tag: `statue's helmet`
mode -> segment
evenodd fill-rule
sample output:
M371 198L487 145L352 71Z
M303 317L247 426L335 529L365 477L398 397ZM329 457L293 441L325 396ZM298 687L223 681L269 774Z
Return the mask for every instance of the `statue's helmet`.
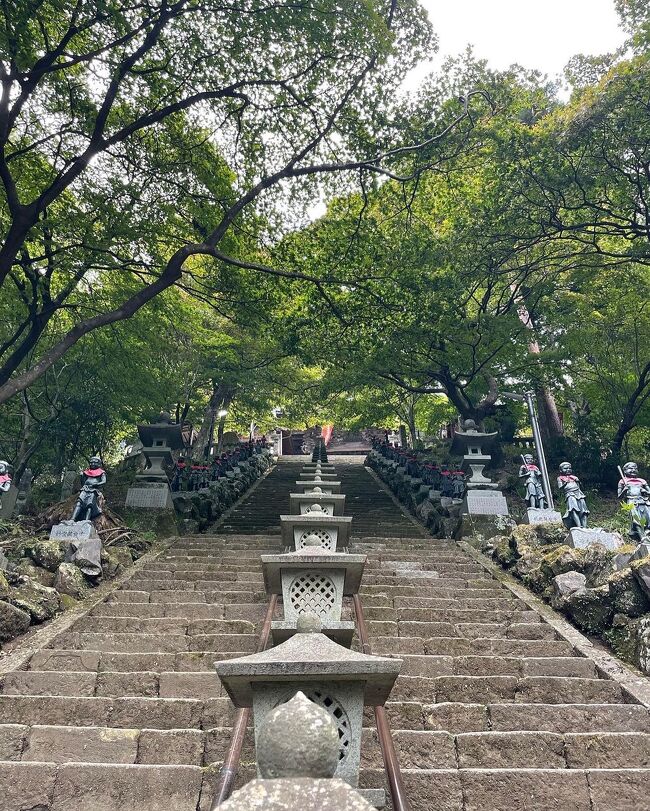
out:
M0 460L0 473L6 473L8 470L9 466L8 462L4 460Z
M524 461L528 464L534 463L534 459L533 455L529 454L525 454L523 457Z
M627 462L623 467L623 471L626 475L630 475L635 476L638 472L638 467L637 463L633 462Z
M100 457L98 456L92 456L89 460L89 464L92 469L100 468L102 466L102 462Z
M565 473L571 473L572 469L572 464L569 462L564 462L560 463L559 468L560 472Z

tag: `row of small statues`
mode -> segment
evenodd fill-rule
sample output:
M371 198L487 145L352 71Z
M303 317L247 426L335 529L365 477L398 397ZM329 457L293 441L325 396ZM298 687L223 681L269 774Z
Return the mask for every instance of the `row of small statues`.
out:
M440 492L441 496L454 499L463 499L466 488L464 471L452 469L445 465L432 461L423 462L411 451L395 447L386 441L373 439L373 448L385 457L397 462L401 466L405 467L408 475L420 479L435 490Z
M213 458L210 463L191 461L181 455L174 464L171 479L171 488L172 492L185 491L196 491L207 487L209 482L217 480L231 471L242 461L262 452L269 444L264 436L263 438L242 443L230 452L225 452Z
M617 490L618 498L630 507L630 523L629 536L639 542L650 538L650 487L645 479L638 476L638 465L634 462L628 462L623 466ZM559 474L557 478L557 488L564 501L565 511L562 517L563 521L568 528L577 527L586 528L589 514L585 496L579 479L573 472L571 462L562 462L559 467ZM531 454L525 454L519 472L519 478L524 480L525 486L524 498L529 508L548 509L548 503L543 487L542 473Z

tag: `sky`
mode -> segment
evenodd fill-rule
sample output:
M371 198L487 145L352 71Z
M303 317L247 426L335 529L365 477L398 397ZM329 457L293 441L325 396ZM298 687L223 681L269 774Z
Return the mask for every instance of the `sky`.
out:
M469 44L473 45L477 57L487 59L490 67L503 70L515 61L527 68L537 69L554 77L561 72L571 56L579 53L600 54L615 50L625 40L612 0L478 0L419 0L428 12L439 39L439 50L429 66L418 69L409 79L408 85L414 85L433 68L439 67L445 56L458 54Z

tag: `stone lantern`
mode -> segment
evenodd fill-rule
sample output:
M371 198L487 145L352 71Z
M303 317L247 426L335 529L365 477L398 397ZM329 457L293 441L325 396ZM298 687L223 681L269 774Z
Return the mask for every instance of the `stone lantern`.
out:
M465 473L471 470L471 476L466 482L467 489L461 509L462 514L491 516L498 515L508 516L508 509L505 497L499 490L498 485L483 474L484 469L491 461L491 451L497 443L497 432L487 433L478 431L475 423L471 420L466 420L464 426L464 431L455 433L451 448L452 455L463 456L461 468Z
M363 707L385 705L402 665L401 659L367 655L344 648L314 629L319 626L318 621L311 617L312 623L302 620L298 632L282 644L262 652L216 663L216 671L235 707L253 707L256 753L259 749L261 732L268 717L276 708L290 700L298 691L302 691L308 699L327 711L337 725L339 742L338 761L335 775L354 787L358 786L363 712ZM382 806L383 790L363 793L377 808Z
M322 470L318 471L307 470L303 470L299 475L301 481L314 480L315 477L318 476L324 481L331 481L336 480L337 476L336 472L326 472Z
M324 480L320 474L314 474L313 478L310 480L301 479L295 483L297 492L308 492L317 487L321 488L322 491L329 494L340 494L341 485L340 481L330 480Z
M343 597L358 593L366 560L366 555L338 553L317 546L306 546L301 550L278 555L261 555L265 587L268 594L281 594L284 610L284 620L273 621L271 626L274 645L283 642L296 632L298 620L303 616L314 615L321 621L322 632L335 641L347 647L351 645L356 623L342 620Z
M219 806L224 811L345 811L371 811L372 807L360 794L343 781L334 777L339 761L339 744L338 725L327 711L308 699L302 692L297 692L293 698L269 712L259 731L257 751L258 766L261 779L254 780L233 794L231 798Z
M139 436L143 446L142 450L147 461L147 468L136 476L137 485L129 488L127 493L126 506L153 509L172 509L173 505L168 477L163 465L172 463L172 451L182 449L184 445L181 425L172 423L169 413L163 412L155 423L137 426Z
M352 518L344 516L329 516L322 510L315 510L313 508L309 513L302 515L280 515L282 539L284 545L299 550L303 549L308 544L306 539L316 537L322 548L335 551L337 546L346 547L349 541Z
M290 513L293 515L302 515L320 512L315 508L319 506L326 515L335 516L343 515L345 506L345 495L341 494L323 494L321 487L318 490L301 493L294 493L290 494Z

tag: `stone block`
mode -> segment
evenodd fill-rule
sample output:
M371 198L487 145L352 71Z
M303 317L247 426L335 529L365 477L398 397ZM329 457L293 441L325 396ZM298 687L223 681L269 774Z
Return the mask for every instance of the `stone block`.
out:
M555 811L559 808L571 809L571 811L591 811L591 806L586 776L583 772L566 770L527 769L518 771L503 770L474 770L469 769L461 771L460 775L465 803L463 811L528 811L533 808L537 811Z
M48 811L51 807L50 802L53 795L57 772L57 766L44 763L13 762L4 764L0 770L0 807L5 811Z
M487 707L483 704L473 704L449 702L423 706L423 710L425 714L424 725L425 730L434 730L447 731L452 734L459 734L469 732L482 732L488 730L488 716Z
M91 521L75 521L67 520L53 526L50 532L49 540L78 541L87 540L91 538L99 538Z
M564 756L564 740L561 735L539 732L491 732L467 733L456 736L459 768L520 769L566 768Z
M590 770L587 775L590 790L592 811L640 811L648 805L648 780L650 776L648 770L633 769L619 770L609 769L605 770Z
M596 544L600 544L610 551L614 551L624 544L623 538L617 533L613 532L608 532L600 528L578 528L574 527L569 530L569 535L566 542L569 546L578 549L584 549Z
M102 763L135 763L138 751L139 729L115 729L104 727L34 726L31 730L23 759L34 761Z
M461 513L473 516L494 515L502 515L506 516L509 514L506 499L500 491L496 490L487 490L472 489L468 490L462 503Z
M174 765L179 764L202 766L205 741L205 734L202 730L184 729L164 730L144 729L140 734L137 763L142 764Z
M562 523L561 513L559 511L547 509L528 508L526 512L526 523L531 525L549 523Z
M152 483L148 485L141 483L128 489L126 499L126 506L134 508L157 510L167 510L174 511L174 505L171 492L168 484L164 483Z
M56 796L50 811L116 811L163 811L172 808L176 811L195 811L202 784L202 769L190 766L158 766L99 764L66 764L59 767Z
M0 761L17 761L21 759L24 741L29 730L29 726L17 724L2 724L0 727Z
M650 768L650 736L637 732L623 733L597 732L599 733L586 733L568 734L564 735L566 760L569 768L587 769L592 768L617 769L640 768Z

